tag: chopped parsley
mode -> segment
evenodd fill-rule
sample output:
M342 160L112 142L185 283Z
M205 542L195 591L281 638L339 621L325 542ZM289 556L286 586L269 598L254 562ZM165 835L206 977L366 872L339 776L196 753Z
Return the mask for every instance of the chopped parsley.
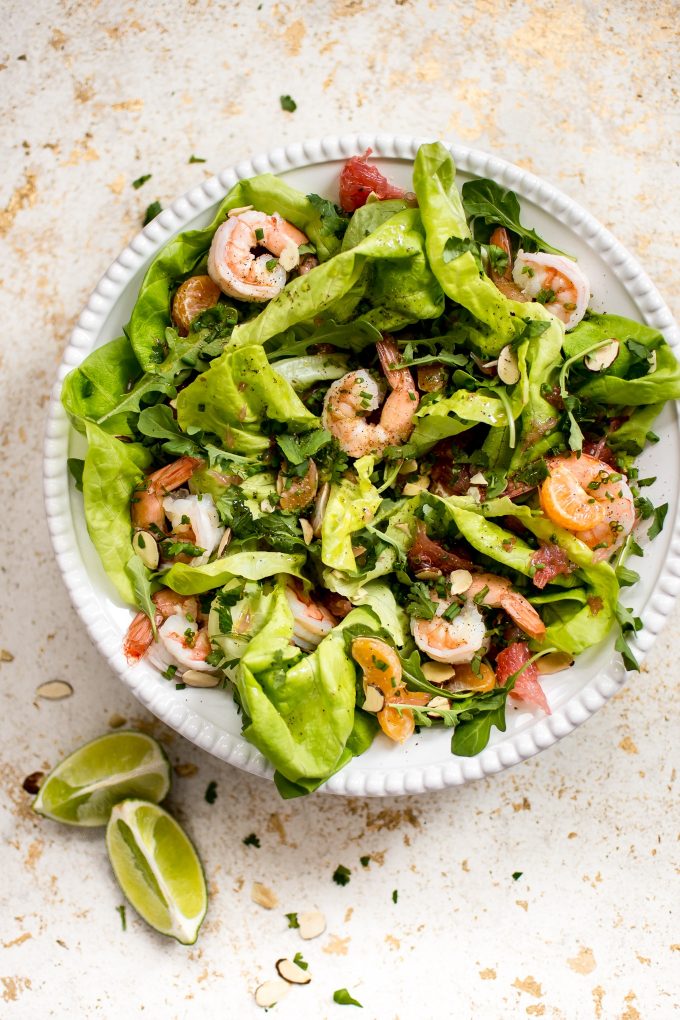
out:
M206 162L206 159L198 157L192 154L188 161L189 164L204 163Z
M346 886L350 881L351 871L352 870L343 865L338 865L338 866L333 874L333 881L340 886Z
M140 176L132 182L132 186L136 191L143 186L147 181L151 179L152 175L150 174L146 174Z
M255 833L251 833L246 837L242 841L244 845L249 846L253 846L260 849L261 843L259 837Z
M159 215L163 208L160 202L156 200L147 207L143 220L143 226L148 225L155 217Z
M206 789L204 797L207 803L211 805L216 801L217 797L217 781L211 781L208 785Z
M524 873L520 871L516 871L512 873L512 880L517 881L523 874Z
M398 901L398 889L397 891L396 889L392 891L392 901L395 905Z
M352 997L346 988L336 990L333 994L333 1001L338 1004L343 1005L350 1005L363 1008L362 1004Z
M301 952L297 952L294 957L293 961L297 966L306 971L309 965L304 959Z
M299 928L298 916L297 912L286 913L285 916L288 920L288 928L295 929Z
M290 95L280 95L280 103L282 111L293 113L297 108L297 104Z
M122 904L116 907L116 911L119 913L121 921L121 926L123 931L126 931L127 927L126 920L126 905Z
M362 867L366 868L369 866L371 858L370 855L360 856L360 862L362 866Z

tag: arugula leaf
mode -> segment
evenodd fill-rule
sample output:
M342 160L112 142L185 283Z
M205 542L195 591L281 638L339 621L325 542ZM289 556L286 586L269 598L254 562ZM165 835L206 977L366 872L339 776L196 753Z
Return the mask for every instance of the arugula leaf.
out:
M460 238L452 235L445 243L442 254L442 261L447 264L468 252L472 254L480 270L483 270L480 247L477 242L470 238Z
M437 607L437 603L429 598L429 590L423 582L418 581L411 585L408 594L408 599L405 608L410 617L419 619L432 620L436 613Z
M508 268L509 257L506 251L498 246L490 244L487 249L489 259L490 267L493 271L499 275L503 275Z
M346 988L336 990L333 994L333 1001L338 1004L345 1005L351 1005L363 1008L362 1004L352 997Z
M648 538L652 540L662 531L665 519L669 508L668 503L666 503L658 507L655 507L653 513L654 520L647 533Z
M83 490L83 472L85 463L83 459L75 458L67 458L67 467L74 481L76 490L82 492Z
M306 196L312 206L318 213L320 217L322 228L327 232L339 237L343 237L348 225L349 219L342 215L342 211L332 202L313 193Z
M635 671L639 671L639 665L623 634L620 634L616 639L614 647L621 655L625 666L627 670Z
M305 462L333 440L331 433L324 429L310 431L302 435L282 435L276 437L277 443L288 463L295 466Z
M517 235L524 250L533 252L538 250L560 255L565 253L547 243L532 229L524 227L520 221L520 205L517 196L512 190L505 189L490 179L480 179L467 182L462 186L462 199L466 215L472 223L474 234L480 240L487 240L490 231L483 229L502 225Z
M641 576L636 572L622 565L618 565L615 569L617 580L621 588L622 587L631 586L638 582Z

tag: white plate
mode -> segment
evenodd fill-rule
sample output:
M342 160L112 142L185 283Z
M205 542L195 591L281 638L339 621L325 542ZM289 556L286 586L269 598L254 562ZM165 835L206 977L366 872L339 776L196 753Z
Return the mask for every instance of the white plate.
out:
M239 768L270 778L273 771L261 754L240 736L240 722L230 696L215 690L177 690L144 662L130 668L122 653L122 638L132 616L130 608L121 604L104 571L86 532L81 496L68 481L66 458L84 454L84 441L70 426L59 399L62 378L95 348L119 335L128 320L146 268L163 244L179 231L205 226L219 201L237 180L270 170L304 191L335 197L342 161L370 146L381 168L398 184L411 188L411 166L421 139L362 134L291 145L239 164L184 195L132 240L99 282L73 332L54 386L45 442L44 481L48 523L57 560L74 605L94 641L119 677L156 716L204 749ZM544 680L552 716L509 705L506 733L494 731L488 747L474 759L456 758L450 754L450 730L429 730L398 747L379 734L370 750L328 781L324 789L335 794L380 796L435 790L498 772L555 743L597 711L626 679L620 657L614 652L612 639L579 657L576 667ZM605 228L557 189L518 167L478 151L451 144L450 149L459 169L459 184L471 177L489 177L520 195L523 220L558 247L576 255L591 282L594 310L621 313L660 329L677 352L680 336L668 309L642 269ZM649 494L655 503L669 501L665 531L632 565L642 574L639 584L624 591L623 601L641 615L644 625L632 645L638 658L645 655L668 616L680 588L680 533L678 517L678 473L668 467L677 464L680 448L677 406L669 403L655 427L662 440L641 456L642 473L660 476Z

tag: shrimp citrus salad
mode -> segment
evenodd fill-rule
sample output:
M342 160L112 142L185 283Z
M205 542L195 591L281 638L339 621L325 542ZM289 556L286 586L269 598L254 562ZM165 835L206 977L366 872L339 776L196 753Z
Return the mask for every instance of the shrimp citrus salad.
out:
M679 366L660 332L622 316L589 312L590 285L578 263L522 224L518 197L489 180L470 180L459 193L449 150L439 143L422 145L414 162L412 194L391 184L365 154L352 157L340 172L338 206L331 198L303 194L270 174L239 181L223 200L210 226L176 235L150 263L124 335L95 351L64 380L63 402L74 424L88 439L87 455L70 466L83 493L88 532L121 599L138 609L123 643L128 662L148 661L177 687L219 687L234 693L246 737L272 764L283 797L309 792L369 747L378 731L399 744L432 724L452 727L452 753L473 756L487 744L492 726L504 731L508 698L538 713L549 713L549 678L613 631L628 668L636 666L625 635L641 626L619 596L638 576L624 561L661 530L666 508L652 505L633 460L655 437L650 428L666 400L680 397Z

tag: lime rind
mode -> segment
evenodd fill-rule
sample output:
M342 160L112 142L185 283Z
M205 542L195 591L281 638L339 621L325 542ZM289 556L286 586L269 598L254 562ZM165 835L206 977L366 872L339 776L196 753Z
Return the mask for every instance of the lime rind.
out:
M155 930L184 944L194 944L207 909L207 890L202 864L192 843L174 818L158 805L138 800L126 800L116 805L111 813L106 834L107 848L114 874L124 894L137 912Z
M156 803L164 799L170 790L171 768L163 748L152 736L135 731L123 730L98 737L77 749L54 768L44 782L32 805L34 811L53 820L80 827L105 826L115 804L132 796Z

